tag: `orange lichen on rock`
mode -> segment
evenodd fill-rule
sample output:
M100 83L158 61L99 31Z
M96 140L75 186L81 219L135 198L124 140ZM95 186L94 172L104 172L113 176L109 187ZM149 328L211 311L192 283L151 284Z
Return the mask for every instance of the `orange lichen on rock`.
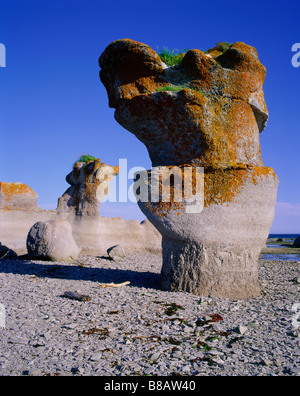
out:
M192 166L191 181L185 178L185 170L191 166L186 164L175 168L175 174L181 172L175 184L169 177L169 172L172 173L172 167L163 167L168 170L167 175L161 172L162 177L159 181L159 201L155 202L151 201L151 171L147 171L149 175L148 179L149 201L145 206L153 213L161 217L165 216L171 211L179 211L180 214L185 208L186 204L185 196L190 199L192 195L195 200L203 195L204 207L208 207L214 204L219 205L227 205L233 202L237 203L239 196L247 181L255 185L260 181L265 181L269 179L279 180L272 168L268 167L249 166L242 164L228 168L215 168L209 167L204 170L204 183L196 179L196 169ZM163 190L167 184L170 192L168 201L163 201Z
M228 204L236 200L241 192L245 184L249 181L255 185L257 184L259 180L265 180L268 178L273 178L277 180L277 177L273 169L269 167L259 167L255 166L251 167L244 166L241 163L241 167L221 169L220 168L206 169L204 176L204 187L205 191L204 196L204 207L207 207L213 204L223 205L224 204Z
M100 77L107 90L111 108L116 107L115 116L116 120L146 145L152 162L152 166L182 166L188 164L197 167L204 167L206 191L205 204L230 202L243 185L244 180L253 175L254 169L259 175L259 167L263 168L259 137L259 133L264 129L268 115L262 88L266 73L266 69L260 62L255 48L240 42L232 44L221 43L205 53L197 49L189 50L177 66L166 67L155 52L144 44L125 39L115 41L108 46L101 56L99 62L101 68ZM176 206L172 200L167 203L157 203L154 207L171 209ZM161 87L167 87L171 90L161 91Z
M16 195L27 194L37 197L37 195L31 188L26 185L22 183L15 182L15 183L0 182L0 192L3 198L4 197L8 201L13 199Z
M262 166L259 134L265 126L268 115L264 100L262 88L266 72L265 68L259 61L256 50L252 47L239 42L233 44L223 53L218 46L207 53L194 49L187 52L178 66L167 67L149 46L132 40L116 40L108 46L99 59L101 80L107 89L110 106L116 108L115 117L120 124L133 133L147 146L153 166L179 165L183 163L197 164L206 167L224 167L239 163L251 164L257 166ZM169 91L161 91L162 87L170 87Z
M0 182L0 208L7 209L7 210L12 209L32 209L37 207L37 201L38 195L29 187L25 184L17 182L12 183L4 182Z
M92 160L85 162L81 162L79 161L74 164L73 170L67 177L67 181L69 184L84 183L82 182L88 183L92 183L96 182L95 177L97 171L102 168L107 167L107 166L113 170L116 175L119 173L119 166L111 166L106 164L99 159L94 159L96 160Z
M120 99L128 99L151 88L156 76L163 72L164 68L163 63L157 53L152 50L149 46L129 39L117 40L109 45L99 59L99 63L101 68L100 77L103 83L107 89L109 94L109 103L111 107L115 107ZM110 89L113 84L116 89Z

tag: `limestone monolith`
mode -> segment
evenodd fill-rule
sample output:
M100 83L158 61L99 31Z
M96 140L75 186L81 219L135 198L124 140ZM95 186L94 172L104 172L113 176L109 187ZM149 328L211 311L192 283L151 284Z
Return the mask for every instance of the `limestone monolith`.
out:
M247 298L259 295L260 289L258 278L258 258L268 236L274 215L278 183L278 179L272 168L265 167L262 159L259 135L266 126L268 112L265 102L263 88L266 70L260 62L255 48L240 42L232 44L222 43L205 52L196 49L188 50L179 64L168 67L156 52L146 45L129 39L113 41L105 50L99 59L101 80L107 90L110 107L115 108L115 119L147 146L153 168L140 177L138 183L148 189L148 200L139 199L139 207L161 234L163 251L162 286L165 290L175 290L191 292L196 294L237 298ZM159 200L153 198L153 173L162 176L158 182ZM169 177L170 199L164 199L163 187ZM197 187L197 173L199 169L203 170L201 182Z

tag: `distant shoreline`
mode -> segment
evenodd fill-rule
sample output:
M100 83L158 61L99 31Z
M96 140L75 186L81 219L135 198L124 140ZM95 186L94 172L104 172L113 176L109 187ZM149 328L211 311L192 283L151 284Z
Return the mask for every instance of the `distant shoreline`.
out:
M265 247L262 250L260 257L262 259L273 260L292 261L296 261L300 262L300 248L293 247L294 240L299 236L295 234L270 234Z
M278 238L287 239L296 239L299 235L300 237L300 233L298 234L269 234L268 239Z

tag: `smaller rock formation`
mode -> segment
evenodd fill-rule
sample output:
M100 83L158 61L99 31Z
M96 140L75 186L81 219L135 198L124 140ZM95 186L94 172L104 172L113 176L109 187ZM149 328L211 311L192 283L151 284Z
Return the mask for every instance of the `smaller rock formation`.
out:
M66 192L59 198L57 210L42 210L37 205L37 194L29 187L21 183L10 183L0 182L0 241L14 250L17 254L22 255L28 252L26 241L32 225L38 222L45 222L59 219L68 221L72 228L73 237L82 254L95 255L106 255L108 248L120 244L128 254L135 252L161 252L161 236L149 221L140 222L136 220L125 220L119 217L100 217L100 203L109 192L110 181L119 173L119 166L114 167L104 164L98 158L87 162L77 161L72 171L67 175L66 179L70 186Z
M11 249L10 248L6 246L1 244L1 241L0 244L0 259L4 258L4 257L8 258L15 257L17 256L16 252Z
M0 209L12 210L30 210L37 209L37 203L38 195L29 187L25 184L17 182L11 183L0 181Z
M109 186L111 181L119 172L119 166L114 167L101 162L99 158L94 160L89 160L85 162L81 161L76 162L72 170L66 177L66 181L71 185L62 196L58 199L57 213L60 218L67 219L72 226L74 239L81 248L83 253L97 254L100 250L101 240L100 205L101 202L109 192Z
M27 237L27 248L29 256L39 259L43 259L55 261L71 261L77 259L80 251L73 238L71 225L65 220L60 219L58 220L53 220L42 222L40 221L34 224L30 230Z
M76 162L72 171L67 175L66 180L71 186L59 199L57 210L60 213L67 213L76 216L81 216L85 215L99 217L99 210L101 202L109 192L109 185L111 181L119 172L119 166L115 167L102 163L99 158L94 161L82 162Z
M293 244L293 247L300 248L300 236L298 236L295 240Z
M53 219L57 216L56 211L52 210L42 210L37 205L37 201L38 195L29 187L23 183L15 182L9 182L11 183L0 181L0 239L3 245L9 246L10 249L21 255L27 253L26 240L29 230L35 222Z
M112 248L107 249L107 253L110 259L114 261L119 261L123 260L126 256L124 251L121 245L118 245L114 246L110 247Z

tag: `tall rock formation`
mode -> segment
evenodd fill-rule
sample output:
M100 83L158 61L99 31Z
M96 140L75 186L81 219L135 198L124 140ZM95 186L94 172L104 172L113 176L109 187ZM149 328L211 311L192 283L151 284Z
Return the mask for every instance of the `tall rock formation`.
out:
M119 172L119 166L114 167L103 163L98 158L93 161L83 162L76 162L71 172L66 177L66 181L71 185L58 201L57 211L63 213L67 213L74 216L90 216L99 217L99 210L101 202L109 192L109 186L111 181Z
M119 166L114 167L101 162L99 158L86 162L80 161L76 162L72 170L66 177L66 181L71 185L62 196L58 199L57 213L60 218L67 219L72 226L74 238L82 253L96 254L103 249L102 246L103 242L102 238L103 228L101 224L100 213L100 206L101 202L109 192L110 183L115 176L119 173Z
M221 296L232 298L247 298L260 294L257 270L259 254L266 241L274 216L278 179L273 170L263 165L259 137L269 119L262 89L267 69L260 63L256 49L240 42L229 45L219 45L205 52L195 49L188 51L178 65L167 67L156 53L147 45L127 39L114 41L106 48L99 59L101 80L107 90L110 107L115 108L115 119L147 146L153 169L140 177L139 184L153 189L152 174L161 174L159 202L150 193L147 201L141 199L138 204L145 215L161 233L163 250L162 287L167 290L181 290L203 295ZM171 173L170 200L164 200L162 188ZM204 192L196 183L199 168L204 168ZM190 202L193 197L197 205L193 207ZM183 176L190 174L189 180Z

